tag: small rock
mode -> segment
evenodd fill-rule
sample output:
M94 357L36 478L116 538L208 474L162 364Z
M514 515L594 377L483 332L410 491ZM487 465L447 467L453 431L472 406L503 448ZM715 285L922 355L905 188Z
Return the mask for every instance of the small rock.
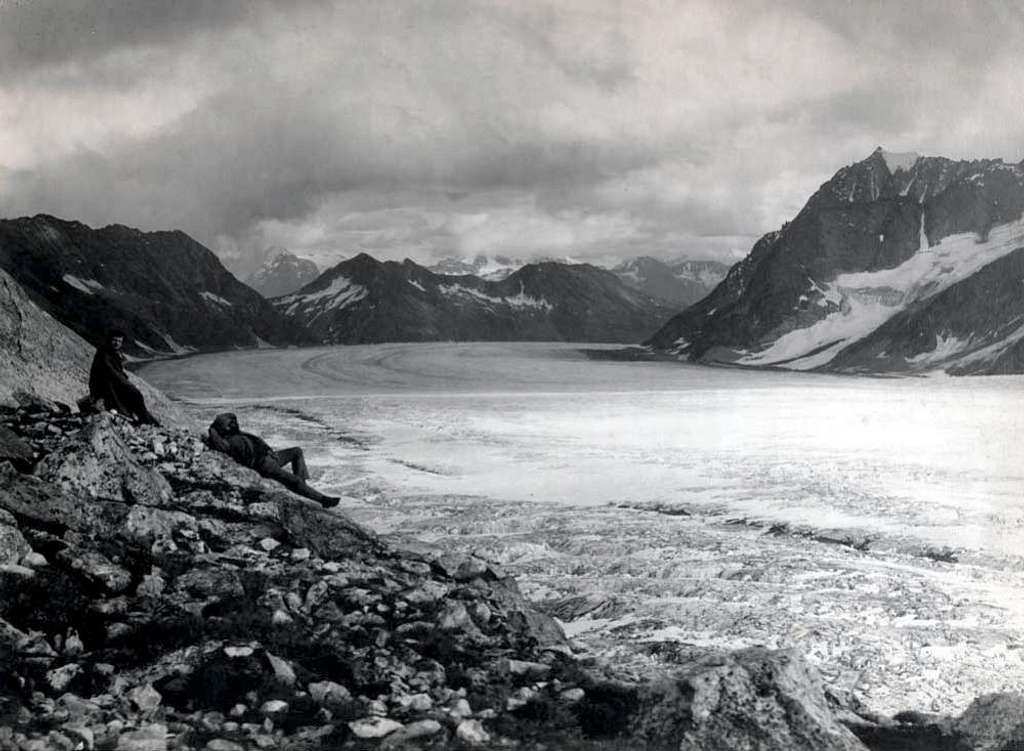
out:
M387 706L383 701L377 700L373 700L367 703L367 712L372 716L379 716L383 717L388 715Z
M118 737L116 751L167 751L167 726L160 723L153 723L136 730L123 733ZM114 723L108 723L108 731Z
M433 701L429 695L425 693L416 694L400 697L399 704L405 709L415 712L426 712L433 708Z
M55 692L63 692L74 678L80 674L82 669L77 663L71 663L55 669L48 672L46 676L47 682Z
M144 575L143 579L138 585L136 589L136 595L142 597L158 597L163 593L166 587L166 583L162 576L156 573Z
M231 709L229 713L231 717L239 718L245 715L248 709L246 705L241 703L236 703Z
M442 731L442 726L438 721L431 719L424 719L406 725L389 736L385 742L387 747L394 747L408 741L433 736Z
M31 551L24 556L20 562L21 565L29 568L36 569L47 567L48 562L45 556L35 551Z
M578 687L565 690L560 693L560 698L564 701L574 703L581 701L585 695L584 689Z
M79 740L86 751L92 751L95 747L95 734L88 726L81 724L64 724L62 729L69 737Z
M490 742L490 736L486 731L478 720L464 720L456 727L456 737L465 744L472 746L479 746Z
M336 561L328 561L323 564L322 569L327 572L332 574L337 573L342 570L342 565Z
M290 687L294 685L296 681L296 675L294 670L288 662L268 652L267 651L266 656L278 682L286 686Z
M471 716L473 714L472 709L468 701L463 698L459 698L452 706L449 710L450 715L456 718L463 718Z
M82 654L84 650L84 645L76 629L71 629L68 634L63 646L63 653L65 657L76 657Z
M258 547L269 553L279 547L281 543L270 537L265 537L257 543Z
M549 665L536 662L511 659L506 662L508 671L513 675L528 677L534 679L542 679L547 676L551 669Z
M325 681L321 682L311 683L307 687L311 697L318 705L325 706L336 706L337 704L351 701L351 694L345 687L332 681Z
M288 702L281 700L269 700L262 704L259 711L266 717L279 717L287 713L289 706Z
M149 715L159 707L162 701L162 697L160 693L155 690L152 685L147 683L147 684L137 687L128 692L128 698L134 707L144 715Z
M311 551L307 548L298 548L291 551L291 558L293 561L300 562L308 560L311 556Z
M360 738L368 739L375 738L382 738L396 731L400 730L403 726L401 723L384 717L374 716L370 716L349 722L348 725L353 734Z
M271 620L274 625L285 625L293 623L294 619L285 611L282 609L276 609L273 614Z
M55 751L73 751L76 747L77 743L61 732L54 730L49 733L47 737L49 748Z
M216 738L207 742L205 748L209 751L245 751L245 748L240 744L230 740L222 738Z
M229 657L233 658L248 657L253 655L254 651L252 647L248 646L226 646L224 649L225 654Z

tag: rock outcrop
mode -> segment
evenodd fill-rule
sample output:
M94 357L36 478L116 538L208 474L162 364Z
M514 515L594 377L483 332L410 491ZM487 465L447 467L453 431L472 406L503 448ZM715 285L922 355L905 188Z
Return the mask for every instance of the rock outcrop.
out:
M184 430L135 426L114 415L84 416L25 407L1 413L7 454L33 453L33 473L0 459L0 713L0 749L330 749L349 748L768 749L795 751L855 751L866 746L838 720L851 718L861 738L886 737L899 722L860 718L825 693L816 672L795 653L754 649L728 654L702 654L659 676L631 679L594 659L578 660L556 621L535 610L498 566L476 557L442 553L413 541L385 540L345 518L289 493L215 452ZM950 737L961 738L986 723L970 718L949 724Z

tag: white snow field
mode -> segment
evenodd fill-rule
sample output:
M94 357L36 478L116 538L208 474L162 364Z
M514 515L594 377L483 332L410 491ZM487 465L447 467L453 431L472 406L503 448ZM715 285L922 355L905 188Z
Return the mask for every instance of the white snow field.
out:
M574 344L434 343L234 352L152 363L140 373L154 385L197 406L204 420L223 410L237 411L243 429L262 434L273 446L303 445L317 486L344 495L343 510L382 532L408 533L444 545L481 551L520 575L526 593L557 610L581 645L642 669L649 640L667 640L690 644L798 646L813 657L833 687L853 691L874 710L959 710L979 692L1024 688L1024 557L1023 377L878 379L699 367L670 362L589 361ZM581 596L591 605L562 612L558 603Z

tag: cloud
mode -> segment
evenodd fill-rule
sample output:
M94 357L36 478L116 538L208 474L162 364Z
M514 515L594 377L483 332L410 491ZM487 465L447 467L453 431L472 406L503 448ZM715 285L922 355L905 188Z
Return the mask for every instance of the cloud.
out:
M119 222L149 229L179 227L241 264L271 244L305 249L325 260L358 247L384 257L428 257L505 250L526 254L674 254L699 248L725 255L793 216L813 190L844 164L866 157L877 145L959 157L1004 156L1018 159L1024 128L1015 112L1022 92L1016 54L1021 42L1020 11L1001 2L849 4L636 0L439 0L427 4L387 0L312 0L286 5L269 2L142 2L0 2L0 72L0 139L0 205L8 216L46 211L96 224Z

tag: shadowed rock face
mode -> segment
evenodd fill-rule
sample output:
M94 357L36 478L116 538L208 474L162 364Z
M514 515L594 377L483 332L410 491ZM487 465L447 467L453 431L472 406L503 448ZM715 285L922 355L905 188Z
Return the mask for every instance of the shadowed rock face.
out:
M563 341L636 342L649 335L675 310L671 306L626 286L613 273L585 264L538 263L526 265L500 281L486 281L474 276L449 276L436 274L408 260L403 263L377 261L365 253L334 266L297 293L274 299L274 306L289 319L303 327L320 343L360 343L425 341Z
M255 346L262 340L272 344L303 343L303 334L287 324L260 295L240 282L225 269L211 251L180 231L146 233L116 224L99 229L45 215L0 221L0 267L16 279L38 304L88 342L98 344L114 326L127 332L126 351L136 355Z
M840 170L812 196L800 213L780 230L765 235L710 295L671 320L649 340L650 345L696 361L789 368L868 372L898 372L941 368L955 372L1020 372L1019 343L1024 336L1019 324L1019 295L1010 294L1024 279L1014 254L1024 247L1024 166L995 160L953 162L945 158L891 155L879 150L865 160Z

